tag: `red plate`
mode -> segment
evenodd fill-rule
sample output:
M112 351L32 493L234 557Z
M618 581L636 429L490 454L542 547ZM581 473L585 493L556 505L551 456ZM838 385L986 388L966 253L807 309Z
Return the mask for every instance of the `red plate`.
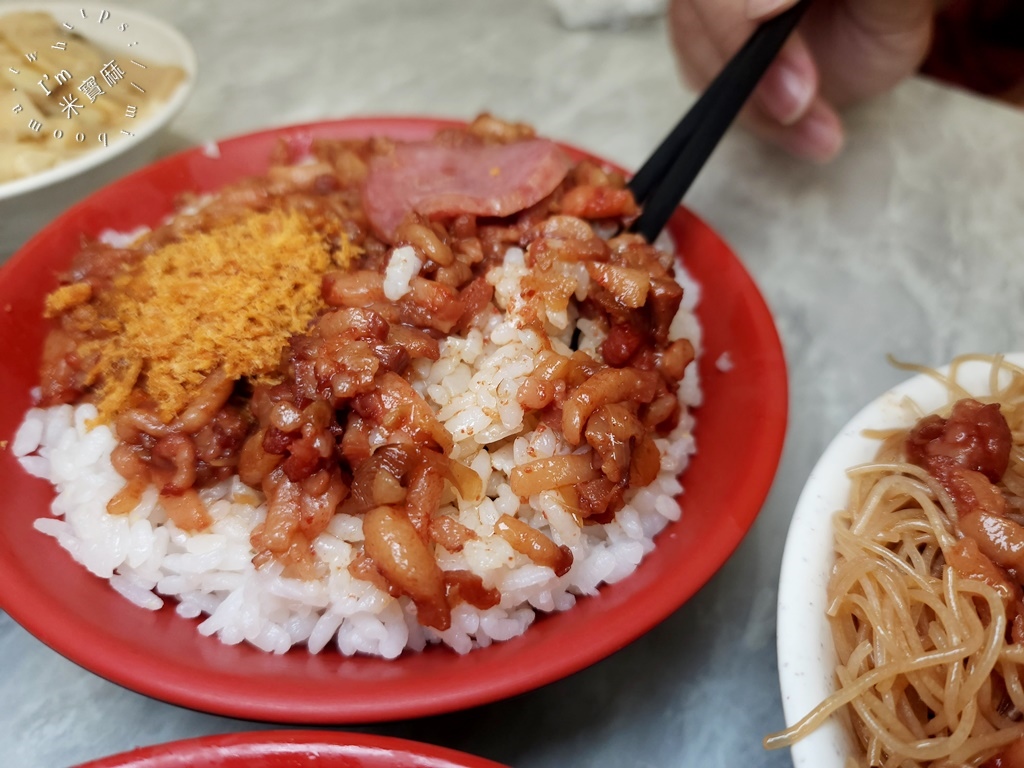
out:
M318 768L504 768L499 764L471 755L435 746L399 739L366 734L300 731L270 731L211 736L142 748L84 764L77 768L192 768L197 765L206 768L293 768L297 765L315 764Z
M704 354L700 364L706 403L697 411L698 452L684 476L683 517L660 534L656 548L630 577L578 602L570 611L542 618L521 637L461 656L441 647L389 661L327 652L314 656L300 649L276 657L246 645L229 646L198 634L195 621L179 618L170 605L155 613L135 607L71 559L52 539L33 530L31 521L46 514L52 494L49 484L26 475L9 451L0 452L0 607L45 644L92 672L138 692L182 706L233 717L291 723L354 723L420 717L487 703L537 688L599 661L648 631L688 600L728 558L756 518L773 479L782 448L787 412L785 361L770 312L752 280L725 243L693 214L680 208L669 226L690 271L703 286L698 314L704 329ZM155 224L171 211L175 196L184 191L212 191L241 176L264 173L272 146L282 137L301 145L316 137L362 137L380 133L403 139L422 139L450 122L421 118L363 118L275 129L221 142L219 159L196 148L157 162L101 190L65 213L34 238L0 272L0 335L5 345L0 371L0 441L10 441L30 403L46 328L41 319L43 300L85 236ZM715 362L727 352L732 370L720 371ZM566 147L577 158L586 153Z

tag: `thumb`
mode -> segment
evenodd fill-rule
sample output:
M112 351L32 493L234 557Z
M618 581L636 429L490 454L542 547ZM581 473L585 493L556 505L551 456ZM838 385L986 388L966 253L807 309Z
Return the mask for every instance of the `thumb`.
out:
M843 3L850 20L872 35L881 35L896 34L917 30L929 24L936 8L936 0L867 0L856 0ZM759 0L749 0L754 3Z
M934 0L839 0L824 2L819 1L811 4L801 26L818 67L821 95L834 106L842 107L885 91L916 70L926 55L930 44L935 6Z

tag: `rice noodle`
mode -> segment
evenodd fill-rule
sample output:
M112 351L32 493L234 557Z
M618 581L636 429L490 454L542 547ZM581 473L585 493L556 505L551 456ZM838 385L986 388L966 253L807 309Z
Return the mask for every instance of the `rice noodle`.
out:
M835 692L791 727L764 740L767 749L791 746L834 715L840 716L852 732L861 752L846 765L925 766L1017 766L1019 748L1007 746L1024 738L1024 699L1019 666L1024 660L1024 647L1010 626L1015 615L1019 617L1020 574L1002 571L1014 584L1016 598L1000 585L961 572L952 562L958 558L955 548L963 541L956 501L931 473L907 461L904 447L909 430L874 434L884 440L875 462L848 470L852 484L848 507L833 517L836 562L828 587L828 614L837 657ZM921 368L947 385L949 402L938 412L946 418L955 402L968 396L984 404L998 403L1012 434L1009 467L996 486L1005 498L1008 510L1021 510L1024 456L1024 371L999 357L965 356L955 359L947 376ZM990 395L970 393L957 381L959 366L980 359L991 364Z

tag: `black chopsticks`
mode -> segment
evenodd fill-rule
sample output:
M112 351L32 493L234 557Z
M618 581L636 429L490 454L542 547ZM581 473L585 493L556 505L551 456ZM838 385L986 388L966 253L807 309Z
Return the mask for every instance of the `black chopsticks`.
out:
M725 132L731 124L754 88L806 10L810 0L801 0L796 5L760 25L631 180L628 186L644 209L631 228L651 243L656 239Z

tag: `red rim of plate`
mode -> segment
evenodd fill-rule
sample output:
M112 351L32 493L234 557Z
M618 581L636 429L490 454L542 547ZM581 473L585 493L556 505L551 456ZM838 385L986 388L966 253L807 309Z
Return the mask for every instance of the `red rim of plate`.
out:
M688 270L702 286L697 313L703 327L704 354L699 362L705 402L696 412L698 450L684 476L683 517L660 533L655 548L630 577L578 602L570 611L541 617L520 637L460 656L441 647L391 661L326 652L313 656L301 648L277 657L244 645L230 647L196 632L197 621L178 617L170 604L155 613L134 607L73 561L53 540L32 529L32 520L46 513L52 494L48 484L25 474L8 449L0 452L0 606L34 636L73 662L117 684L167 702L224 716L283 723L365 723L438 714L496 701L537 688L585 668L629 644L681 607L727 560L754 521L771 486L782 450L787 416L787 380L781 344L769 310L752 279L726 244L695 215L680 207L667 227ZM418 117L367 117L271 129L219 142L219 149L197 147L154 163L89 196L42 230L0 271L0 332L5 348L0 368L0 441L10 441L30 403L29 389L35 386L44 330L40 318L43 298L82 241L109 228L124 231L161 221L181 191L211 192L233 179L262 172L279 138L300 149L315 137L356 138L382 133L400 139L419 139L460 122ZM594 156L570 146L562 145L575 158Z
M397 738L354 733L294 730L253 732L209 736L144 747L82 764L76 768L191 768L198 765L207 768L292 768L298 764L313 760L321 768L505 768L499 764L473 755L428 744Z

